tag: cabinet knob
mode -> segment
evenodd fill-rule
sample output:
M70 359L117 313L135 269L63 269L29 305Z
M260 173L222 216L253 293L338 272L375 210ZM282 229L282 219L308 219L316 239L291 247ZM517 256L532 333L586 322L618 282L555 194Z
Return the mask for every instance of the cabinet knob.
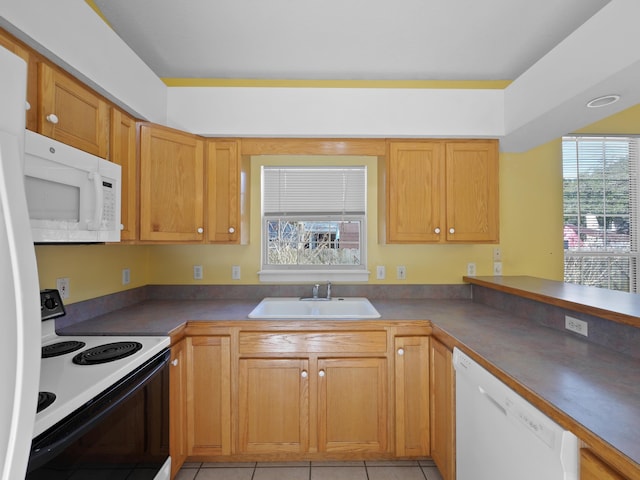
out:
M197 230L198 235L199 234L202 234L204 231L205 230L201 227L200 226Z
M120 229L122 232L125 228L124 224L120 224Z
M232 234L235 233L235 228L233 227L229 227L228 232Z
M47 114L46 119L47 121L53 124L57 124L59 121L58 116L52 113L48 115Z
M454 228L450 228L449 231L450 234L454 234L455 233L455 229Z
M399 348L397 351L397 353L399 356L403 356L404 354L405 353L403 348Z
M324 377L325 375L325 371L323 370L319 370L318 374L320 377Z
M172 366L174 366L174 367L178 365L179 362L177 358L171 361Z
M25 102L25 110L28 111L31 109L31 105L30 102L26 101Z
M301 377L303 378L307 378L308 376L308 372L305 370L304 369L301 373Z
M435 228L434 233L436 234L440 234L441 231L440 228Z

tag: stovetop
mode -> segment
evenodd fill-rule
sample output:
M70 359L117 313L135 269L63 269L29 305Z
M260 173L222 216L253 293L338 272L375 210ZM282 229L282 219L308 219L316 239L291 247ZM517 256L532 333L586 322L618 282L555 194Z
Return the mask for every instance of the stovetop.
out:
M58 356L41 359L39 391L55 393L55 401L36 415L33 438L39 435L125 376L171 345L169 337L133 336L58 336L55 332L55 319L42 321L42 347L64 341L80 341L86 343L81 349ZM104 363L89 365L76 365L72 360L77 354L97 346L116 342L139 342L141 348L125 358Z

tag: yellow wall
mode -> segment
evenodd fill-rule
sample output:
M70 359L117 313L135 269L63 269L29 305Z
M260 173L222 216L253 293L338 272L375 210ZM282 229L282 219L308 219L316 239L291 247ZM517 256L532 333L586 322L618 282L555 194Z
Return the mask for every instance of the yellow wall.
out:
M185 246L160 245L156 246L99 245L87 246L40 246L36 248L41 288L54 288L56 277L70 277L70 303L148 284L259 284L257 273L260 263L260 221L259 166L263 164L282 164L299 162L300 158L282 157L256 157L252 159L250 244L246 246L203 245ZM500 153L500 244L504 275L530 275L559 280L563 278L561 143L559 139L523 153ZM368 199L368 263L373 274L369 283L446 284L461 283L468 262L476 262L478 275L492 275L493 245L382 245L377 242L377 160L372 157L357 157L357 163L367 165L369 170ZM640 133L640 105L584 128L580 133ZM353 162L354 158L305 157L306 163L337 164ZM407 267L407 280L395 280L395 268L399 264ZM193 280L193 268L195 264L203 265L205 278L201 281ZM121 285L121 270L126 267L131 269L131 283L127 286ZM231 265L241 265L242 278L239 282L231 280ZM376 265L386 265L387 280L375 280Z

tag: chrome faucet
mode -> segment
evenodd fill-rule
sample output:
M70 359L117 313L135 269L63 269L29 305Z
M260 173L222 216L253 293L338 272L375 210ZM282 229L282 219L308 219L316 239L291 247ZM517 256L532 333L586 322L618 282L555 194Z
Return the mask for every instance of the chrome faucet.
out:
M312 298L314 299L318 299L319 289L320 285L319 284L315 284L313 287L312 292Z
M331 282L327 282L327 291L326 298L327 300L331 300Z

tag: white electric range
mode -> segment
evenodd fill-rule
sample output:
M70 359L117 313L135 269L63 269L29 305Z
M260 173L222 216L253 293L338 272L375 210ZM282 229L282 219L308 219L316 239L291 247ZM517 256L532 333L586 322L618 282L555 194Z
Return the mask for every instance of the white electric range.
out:
M169 410L168 372L170 339L166 336L59 336L55 330L55 318L66 314L58 290L46 290L41 293L42 319L42 353L38 402L27 479L53 478L52 474L61 475L61 470L70 478L87 479L104 478L169 479L171 461L168 450ZM144 419L132 430L114 430L127 423L119 420L130 417L143 404L146 413L135 417Z

